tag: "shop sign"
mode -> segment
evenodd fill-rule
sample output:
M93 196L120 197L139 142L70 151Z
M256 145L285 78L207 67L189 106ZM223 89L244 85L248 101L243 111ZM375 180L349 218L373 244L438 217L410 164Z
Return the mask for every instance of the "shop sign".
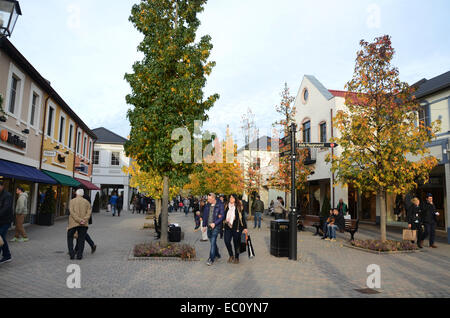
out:
M11 132L6 129L2 129L0 133L0 140L15 147L24 150L27 146L26 141L21 137Z
M44 151L43 155L46 157L56 157L57 154L56 151Z

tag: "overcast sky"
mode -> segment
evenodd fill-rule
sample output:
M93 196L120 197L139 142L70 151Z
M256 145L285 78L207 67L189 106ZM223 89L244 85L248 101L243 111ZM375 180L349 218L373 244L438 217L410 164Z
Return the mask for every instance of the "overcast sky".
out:
M211 119L204 127L224 136L227 123L241 146L242 144L241 118L248 108L252 109L262 135L270 133L271 125L279 118L274 109L280 100L280 93L286 81L292 94L296 95L304 74L313 75L329 89L342 90L352 75L360 39L371 41L376 37L386 34L391 35L397 53L394 64L399 67L401 79L411 84L423 78L431 78L450 70L450 25L448 15L450 4L449 0L371 0L319 0L313 1L291 0L210 0L200 18L202 23L198 35L210 34L214 45L212 59L218 63L209 79L206 94L218 93L222 96L209 114ZM124 100L130 89L123 76L139 58L136 48L142 37L128 21L132 5L139 0L20 0L23 15L19 19L11 41L45 78L49 80L60 95L90 128L105 127L125 137L129 134L130 129L126 114L129 107Z

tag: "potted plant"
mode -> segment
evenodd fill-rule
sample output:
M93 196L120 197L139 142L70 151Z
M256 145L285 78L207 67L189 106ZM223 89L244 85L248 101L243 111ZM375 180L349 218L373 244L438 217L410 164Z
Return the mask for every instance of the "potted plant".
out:
M100 211L100 197L98 192L97 191L95 198L92 210L93 213L99 213Z
M49 187L45 193L45 197L40 209L39 214L38 221L38 225L45 226L51 226L55 223L54 222L56 207L55 193L52 188Z

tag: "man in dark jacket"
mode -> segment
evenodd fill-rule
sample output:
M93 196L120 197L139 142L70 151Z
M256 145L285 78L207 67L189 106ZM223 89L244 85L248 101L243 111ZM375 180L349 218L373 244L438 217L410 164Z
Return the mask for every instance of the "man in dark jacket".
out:
M208 195L208 204L204 206L203 219L203 231L207 231L208 237L211 243L210 256L207 262L207 265L210 266L214 264L215 258L220 259L221 257L217 244L217 238L221 232L222 228L222 224L225 217L224 212L224 207L220 200L217 200L215 194L212 193Z
M7 242L6 236L9 229L13 220L13 198L11 194L4 189L4 185L2 181L0 181L0 235L3 240L4 244L0 249L2 253L2 256L0 260L0 265L11 261L12 259L10 251Z
M336 231L339 230L341 231L345 229L345 223L344 214L340 213L338 209L334 209L333 212L333 216L330 217L329 220L330 221L327 227L328 229L327 234L328 238L325 240L329 240L335 243L336 239Z
M261 224L262 216L264 212L264 204L261 200L259 195L257 195L255 200L252 206L252 211L254 214L254 228L255 230L258 226L258 230L261 230Z
M433 203L433 198L432 194L428 194L425 202L422 208L422 224L424 225L425 231L421 239L420 245L424 246L423 245L424 240L429 236L429 243L431 248L438 248L435 244L435 231L437 226L439 213L437 211Z

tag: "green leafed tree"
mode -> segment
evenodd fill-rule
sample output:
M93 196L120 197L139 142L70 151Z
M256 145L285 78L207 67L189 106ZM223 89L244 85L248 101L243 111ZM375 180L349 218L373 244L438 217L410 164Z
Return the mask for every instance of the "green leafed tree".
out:
M430 155L426 144L432 141L441 123L435 122L428 126L423 122L419 122L417 114L421 106L414 98L415 89L406 83L400 81L398 69L390 64L395 53L390 36L375 38L373 43L361 41L361 49L357 55L355 70L352 80L347 83L346 110L338 112L334 122L341 135L333 140L343 148L340 156L333 156L332 170L337 173L337 182L352 185L363 192L376 194L380 205L381 240L386 242L386 225L387 221L386 204L386 193L395 194L405 194L414 189L421 183L426 183L429 178L429 173L438 163L436 158Z
M127 155L134 157L143 171L155 171L160 174L164 181L163 197L162 228L167 228L168 220L167 206L169 191L169 182L179 184L181 180L187 180L194 167L191 154L185 154L186 162L180 163L172 161L172 149L181 140L172 140L172 133L179 128L187 129L192 137L194 130L194 120L204 121L208 119L206 113L220 96L216 94L205 98L203 92L208 76L215 65L213 61L208 61L212 47L210 36L203 36L196 42L196 35L200 22L197 15L204 10L206 0L144 0L133 6L130 20L138 31L145 36L138 49L145 57L133 65L133 72L124 76L133 90L125 99L133 107L127 112L131 127L130 139L125 146ZM167 231L162 231L161 240L163 244L167 244Z

